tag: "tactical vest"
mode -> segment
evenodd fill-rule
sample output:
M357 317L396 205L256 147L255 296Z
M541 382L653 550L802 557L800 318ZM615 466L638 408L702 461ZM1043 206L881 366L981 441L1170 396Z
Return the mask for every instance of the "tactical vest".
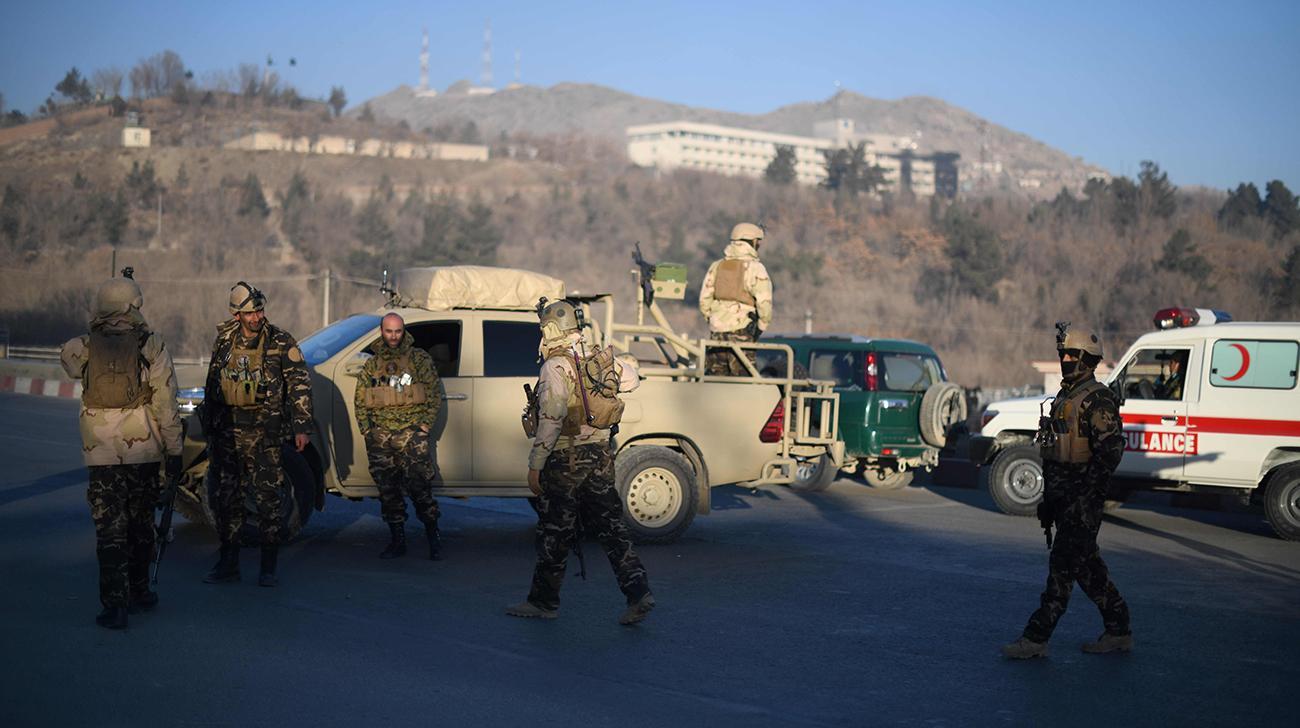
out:
M150 401L152 392L143 380L143 372L140 333L134 330L119 333L92 329L89 339L89 352L82 402L88 408L128 409L138 407Z
M253 348L242 348L237 345L233 346L225 365L220 372L220 382L224 401L228 406L242 408L255 407L267 395L259 385L263 382L263 365L265 357L268 353L265 348L267 332L263 331L259 335ZM235 342L239 340L236 333Z
M735 301L752 307L756 307L756 299L747 289L745 283L745 276L749 262L744 260L728 258L720 262L716 269L714 285L714 298L718 300Z
M609 429L620 422L625 405L617 396L619 389L619 377L615 364L613 347L607 347L592 356L582 358L570 350L562 349L554 350L547 358L561 358L573 366L576 374L574 387L569 396L566 416L561 424L561 436L573 436L579 434L583 425L598 429Z
M1050 416L1055 426L1054 429L1058 434L1054 445L1042 448L1042 455L1044 459L1066 464L1079 465L1087 463L1092 455L1088 439L1081 432L1080 412L1082 401L1095 392L1105 389L1105 385L1093 380L1078 388L1067 396L1054 402Z
M378 365L384 371L376 371L364 392L363 401L365 407L372 408L398 407L425 403L427 399L425 384L413 381L413 371L409 354L405 354L395 359L387 361L386 365L382 359Z

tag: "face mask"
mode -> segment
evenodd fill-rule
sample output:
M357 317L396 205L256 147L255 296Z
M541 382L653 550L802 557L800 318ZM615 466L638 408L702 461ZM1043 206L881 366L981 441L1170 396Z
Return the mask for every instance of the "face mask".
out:
M1093 370L1080 359L1072 361L1067 361L1062 357L1060 363L1060 367L1063 380L1067 383L1072 383L1081 379L1089 374Z

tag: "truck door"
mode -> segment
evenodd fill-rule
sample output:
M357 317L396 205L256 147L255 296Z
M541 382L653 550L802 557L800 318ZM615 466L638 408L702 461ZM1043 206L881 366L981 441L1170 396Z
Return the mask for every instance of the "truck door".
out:
M1190 405L1189 434L1196 436L1195 448L1188 453L1184 472L1188 481L1202 484L1251 487L1257 484L1261 465L1275 448L1300 446L1300 411L1297 407L1297 370L1300 359L1300 343L1293 340L1225 339L1208 342L1208 366L1202 368L1196 378L1200 394Z
M540 333L534 316L534 321L518 320L484 319L482 323L483 357L483 376L475 378L473 399L474 421L474 440L478 444L474 456L475 481L478 486L514 486L526 480L527 458L532 443L522 431L521 415L525 405L524 384L532 385L536 382L539 366L537 362Z
M1125 402L1121 409L1126 450L1117 472L1127 476L1176 481L1182 479L1185 454L1189 451L1195 452L1195 437L1188 438L1187 419L1188 409L1186 379L1193 347L1189 345L1138 348L1112 380L1124 382Z
M439 373L442 387L438 395L446 398L432 432L433 450L444 482L468 481L471 477L472 414L469 408L468 395L471 382L458 376L462 323L458 320L407 322L407 330L415 339L415 347L429 352ZM354 394L356 385L355 374L370 355L368 348L379 337L366 337L353 355L340 363L341 373L335 377L346 412L346 417L336 413L333 419L336 466L343 484L351 486L374 485L369 473L366 447L356 428Z

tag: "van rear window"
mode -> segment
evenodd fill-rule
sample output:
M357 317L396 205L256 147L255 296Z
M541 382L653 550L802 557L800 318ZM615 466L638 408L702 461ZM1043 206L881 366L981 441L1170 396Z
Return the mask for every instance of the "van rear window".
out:
M1219 387L1274 389L1293 389L1297 380L1297 369L1300 364L1300 343L1293 341L1233 340L1218 340L1213 345L1210 366L1210 385Z

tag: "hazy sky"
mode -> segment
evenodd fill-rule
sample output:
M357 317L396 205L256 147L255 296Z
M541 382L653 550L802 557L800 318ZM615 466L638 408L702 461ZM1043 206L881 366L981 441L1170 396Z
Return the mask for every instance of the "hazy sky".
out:
M440 89L461 78L479 79L484 22L491 19L497 86L513 80L515 50L522 53L522 81L543 86L565 81L598 83L647 97L731 111L761 113L786 104L826 98L838 80L844 88L877 98L933 95L1120 174L1134 175L1141 159L1157 160L1177 183L1224 187L1279 178L1300 189L1300 1L1096 0L1081 2L743 2L711 3L433 2L71 2L7 3L0 15L0 88L6 107L32 112L72 65L86 73L113 64L126 70L139 59L169 47L198 75L273 56L278 70L307 96L324 96L332 85L343 85L353 104L417 79L420 30L427 25L431 40L431 84Z

